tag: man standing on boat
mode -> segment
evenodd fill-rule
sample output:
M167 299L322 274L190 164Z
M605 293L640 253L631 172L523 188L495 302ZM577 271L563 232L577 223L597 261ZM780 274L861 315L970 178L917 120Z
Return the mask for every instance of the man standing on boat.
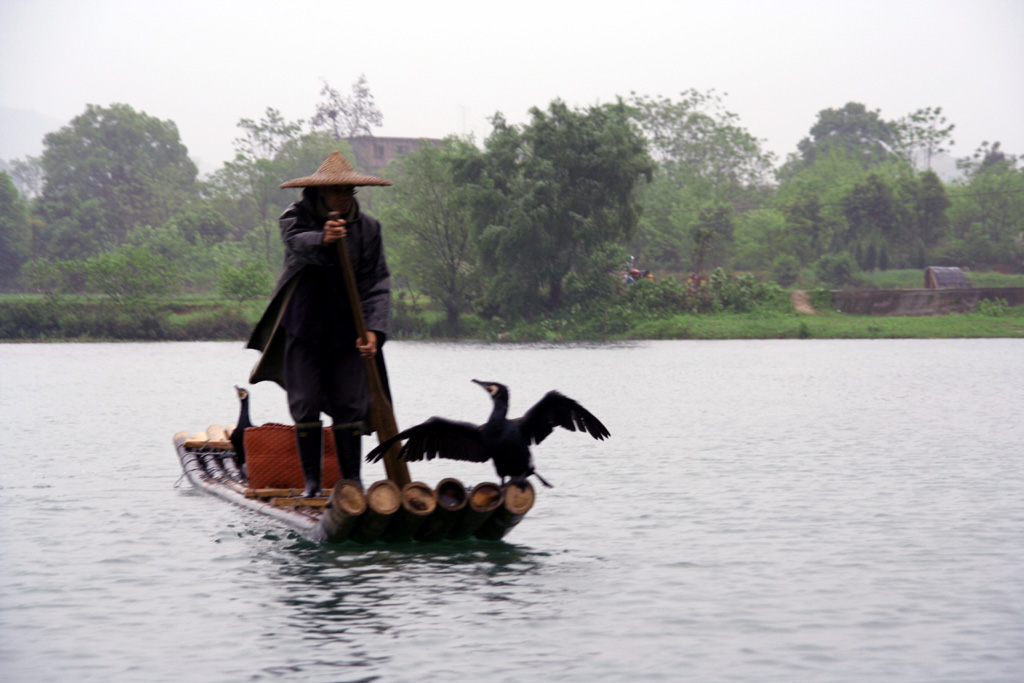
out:
M281 187L303 187L302 197L288 207L280 217L280 228L285 250L284 267L267 308L246 345L263 353L249 377L252 383L271 379L287 390L290 413L295 423L297 444L305 481L304 497L318 496L321 484L322 434L321 412L331 416L341 476L361 484L361 435L371 428L367 423L369 405L365 358L375 359L382 378L386 378L380 350L389 328L390 304L390 282L378 221L362 212L355 196L357 186L388 186L392 182L356 172L340 153L334 151L313 175L284 182ZM359 340L339 259L338 241L346 245L367 330L365 344Z

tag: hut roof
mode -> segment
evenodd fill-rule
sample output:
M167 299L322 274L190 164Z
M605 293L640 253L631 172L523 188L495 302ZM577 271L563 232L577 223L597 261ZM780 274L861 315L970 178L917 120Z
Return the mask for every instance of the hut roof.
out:
M957 267L946 267L930 266L925 269L925 287L929 289L956 288L966 288L970 287L965 274L961 268Z

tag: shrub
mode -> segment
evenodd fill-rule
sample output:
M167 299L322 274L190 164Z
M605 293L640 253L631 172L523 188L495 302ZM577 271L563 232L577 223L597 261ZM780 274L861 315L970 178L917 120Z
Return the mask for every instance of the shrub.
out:
M859 269L855 260L850 253L845 252L826 254L819 259L815 266L816 277L822 281L835 287L840 287L852 283L855 275Z
M711 296L711 310L717 311L728 310L735 312L749 312L762 307L776 309L785 304L786 296L777 284L760 282L750 274L730 275L721 268L716 268L708 279L707 291Z
M673 278L667 277L654 281L642 279L628 287L625 298L634 315L646 318L654 315L680 312L689 308L686 287Z
M17 301L0 304L0 339L9 340L32 339L42 339L60 336L60 327L56 312L58 308L50 301Z
M256 260L251 260L240 265L222 265L219 270L218 281L218 290L223 297L236 300L240 302L250 299L264 297L269 293L272 283L265 262Z
M998 317L1005 316L1010 308L1007 301L1001 298L994 299L983 299L978 304L976 312L981 315Z
M237 309L218 308L213 310L207 310L195 315L191 315L179 323L166 326L165 332L168 338L179 340L223 340L246 339L251 331L252 326Z
M22 275L29 287L33 290L54 297L62 294L84 292L86 288L86 278L85 265L83 261L63 260L51 261L46 259L38 258L30 261L23 266Z
M822 287L817 287L808 294L813 308L817 311L833 310L833 297L832 293L829 289Z
M785 254L776 258L772 265L772 275L776 283L782 287L788 287L795 283L799 276L800 264L798 259L793 254Z
M91 289L104 293L114 301L120 303L144 299L167 292L169 287L168 276L170 269L165 259L137 246L123 246L113 251L107 252L87 260L84 265L84 271Z

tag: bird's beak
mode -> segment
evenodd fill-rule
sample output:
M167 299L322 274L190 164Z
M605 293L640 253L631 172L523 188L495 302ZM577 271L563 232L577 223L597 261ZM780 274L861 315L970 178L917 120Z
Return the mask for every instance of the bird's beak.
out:
M473 379L472 382L476 383L483 387L487 392L493 396L497 389L496 385L490 382L480 381L482 380Z

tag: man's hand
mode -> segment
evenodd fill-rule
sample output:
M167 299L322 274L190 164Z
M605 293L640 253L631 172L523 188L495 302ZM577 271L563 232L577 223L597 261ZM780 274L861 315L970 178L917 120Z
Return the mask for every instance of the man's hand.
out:
M346 236L346 221L340 220L328 220L325 224L323 234L323 244L327 245L335 243L342 239Z
M364 358L372 358L377 352L377 336L375 332L371 330L367 330L367 342L365 345L360 343L360 339L356 338L356 347Z

